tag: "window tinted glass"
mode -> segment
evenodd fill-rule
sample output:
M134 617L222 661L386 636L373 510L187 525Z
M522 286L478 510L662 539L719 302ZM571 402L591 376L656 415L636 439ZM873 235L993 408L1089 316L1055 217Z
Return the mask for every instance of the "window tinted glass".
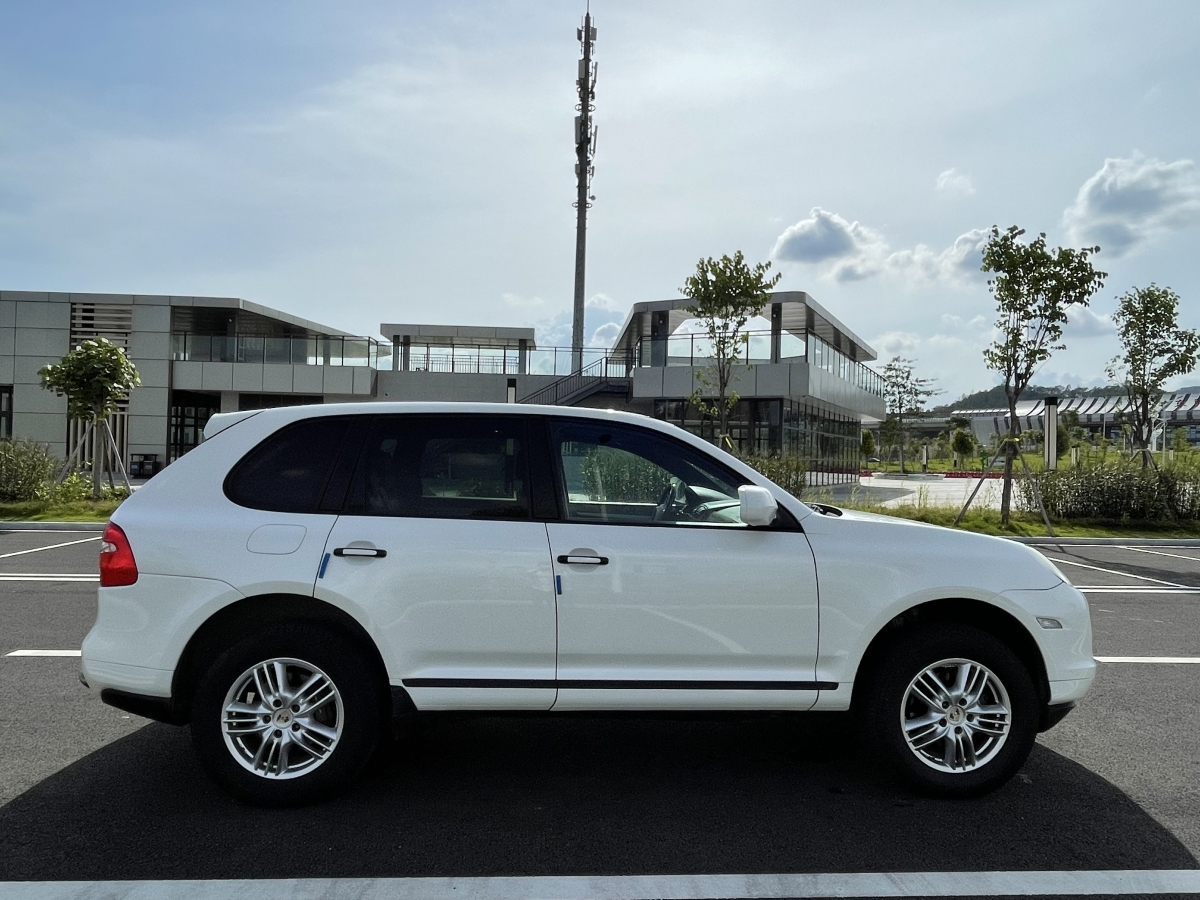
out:
M288 426L270 437L248 454L231 473L226 484L226 493L232 501L246 507L285 512L315 512L340 451L348 423L346 417L317 417Z
M524 425L520 420L497 417L452 417L392 416L378 418L366 438L347 512L355 514L451 518L529 518L530 511Z
M712 460L682 444L643 429L614 425L559 421L552 428L554 450L560 460L568 520L572 521L635 524L661 524L741 527L737 486L745 481Z

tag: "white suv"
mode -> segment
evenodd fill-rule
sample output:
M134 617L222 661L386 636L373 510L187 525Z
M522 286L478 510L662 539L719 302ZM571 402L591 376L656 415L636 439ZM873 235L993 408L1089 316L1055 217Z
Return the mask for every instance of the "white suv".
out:
M515 405L378 403L286 408L213 417L202 444L142 487L115 512L102 545L98 620L83 644L82 680L123 711L190 726L196 751L212 777L239 796L260 803L300 803L329 793L357 775L392 719L426 711L731 710L853 710L867 745L920 787L945 794L975 794L1002 784L1024 763L1038 731L1056 723L1089 688L1094 674L1088 603L1042 555L1008 541L801 502L735 458L669 424L628 413Z

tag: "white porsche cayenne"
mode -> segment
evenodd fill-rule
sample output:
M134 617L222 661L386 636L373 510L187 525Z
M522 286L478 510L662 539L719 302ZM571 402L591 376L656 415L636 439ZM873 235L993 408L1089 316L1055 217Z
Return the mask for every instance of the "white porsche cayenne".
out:
M609 411L495 404L372 404L283 408L215 416L201 445L148 482L115 512L101 545L98 619L83 645L81 679L109 705L162 721L190 725L194 747L209 774L237 796L263 804L296 804L328 795L357 775L394 719L431 711L850 710L868 747L919 788L950 795L975 795L1003 784L1025 763L1038 731L1051 727L1087 692L1095 671L1088 603L1042 555L1014 542L801 502L735 458L665 422Z

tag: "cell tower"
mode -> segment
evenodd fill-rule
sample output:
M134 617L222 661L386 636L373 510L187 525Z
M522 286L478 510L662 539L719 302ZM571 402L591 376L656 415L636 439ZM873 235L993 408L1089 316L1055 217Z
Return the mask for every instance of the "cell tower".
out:
M581 58L578 63L577 87L579 99L575 124L577 198L574 204L577 210L577 233L572 341L572 372L580 372L583 364L585 295L585 272L587 211L595 198L590 194L590 185L594 170L593 161L596 149L597 129L593 126L591 117L594 110L595 89L597 66L592 59L593 46L598 32L592 23L589 3L581 28L576 30L581 46Z

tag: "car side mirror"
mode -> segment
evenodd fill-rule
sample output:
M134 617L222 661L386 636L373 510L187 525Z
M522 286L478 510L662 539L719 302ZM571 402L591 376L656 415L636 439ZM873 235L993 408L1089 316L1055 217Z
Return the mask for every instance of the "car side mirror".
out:
M778 504L771 492L765 488L753 485L743 485L738 488L740 507L740 518L743 523L750 526L767 526L773 523L777 516Z

